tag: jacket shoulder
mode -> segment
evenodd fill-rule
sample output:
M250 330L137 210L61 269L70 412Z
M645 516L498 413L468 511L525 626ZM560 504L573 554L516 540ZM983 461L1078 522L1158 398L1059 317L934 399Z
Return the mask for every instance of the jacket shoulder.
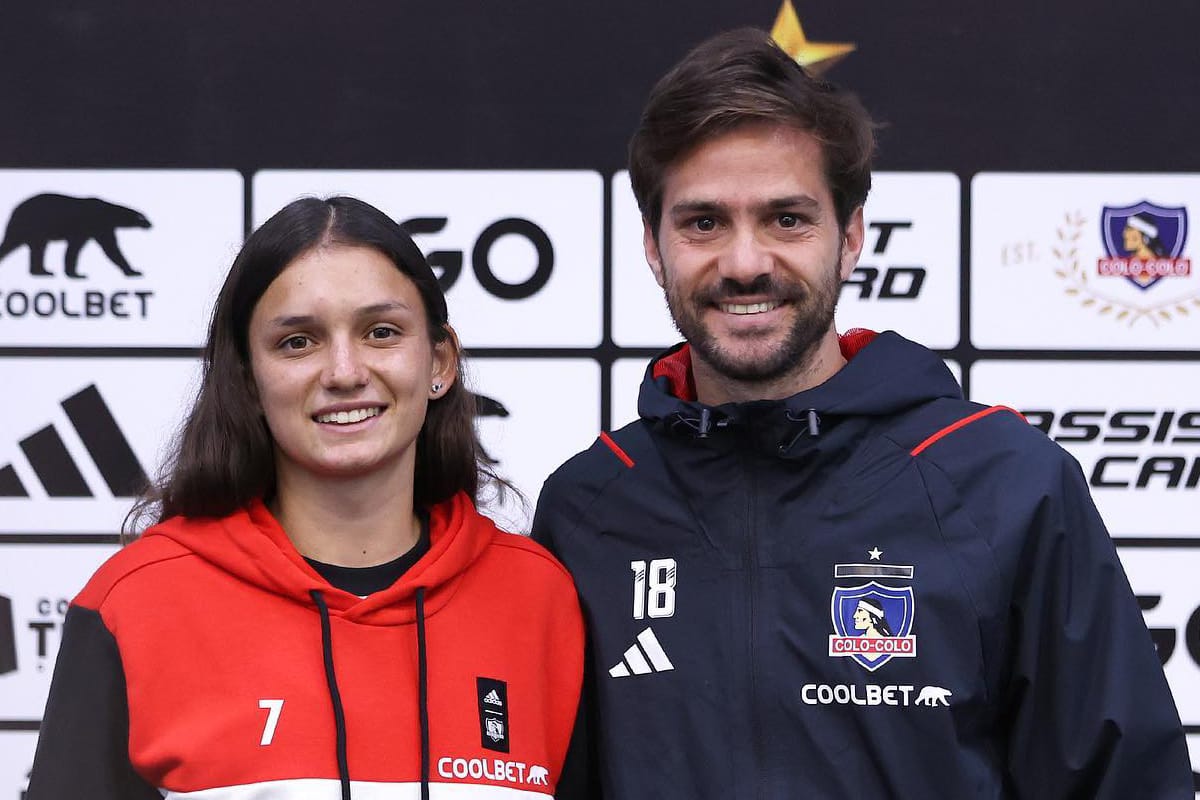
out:
M550 480L584 486L590 485L603 486L615 477L632 468L651 445L651 439L644 423L638 420L610 433L601 433L589 448L580 452L568 460L552 474Z
M577 521L584 518L588 509L610 486L627 475L640 475L639 462L652 456L653 444L644 422L636 421L612 433L601 433L589 448L577 454L564 463L547 478L539 495L533 533L536 540L545 541L543 529L551 517L561 517Z
M178 543L164 536L154 535L159 526L155 526L140 537L114 554L101 565L74 599L73 604L95 610L99 610L116 587L129 581L139 579L147 567L190 555L190 551Z
M957 463L992 462L1009 458L1026 463L1030 460L1057 464L1070 459L1069 454L1032 425L1018 412L1006 406L986 406L971 402L947 400L931 403L927 415L915 425L910 425L900 443L908 446L913 457L947 467Z

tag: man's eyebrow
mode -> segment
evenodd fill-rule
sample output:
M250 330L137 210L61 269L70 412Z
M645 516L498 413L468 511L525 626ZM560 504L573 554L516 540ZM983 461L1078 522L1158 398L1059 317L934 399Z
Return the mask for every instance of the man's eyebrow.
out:
M772 211L789 209L817 211L820 207L820 203L810 195L802 193L769 199L762 204L761 208ZM713 213L724 212L728 210L728 206L721 202L710 200L681 200L670 208L668 214L672 216L701 213Z
M683 200L673 205L668 212L671 216L675 216L692 213L712 213L726 210L727 206L716 201L704 200Z
M814 198L806 194L799 194L769 200L764 206L769 209L808 209L817 210L820 206L819 202Z

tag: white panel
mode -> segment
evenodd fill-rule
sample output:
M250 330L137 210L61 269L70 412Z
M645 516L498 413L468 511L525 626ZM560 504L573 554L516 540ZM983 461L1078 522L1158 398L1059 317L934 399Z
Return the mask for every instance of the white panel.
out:
M974 177L971 187L972 239L971 341L978 347L1028 349L1191 349L1200 341L1200 262L1185 276L1163 277L1145 288L1125 276L1105 274L1102 259L1127 255L1110 230L1106 236L1105 209L1127 208L1143 202L1182 210L1184 237L1171 237L1181 259L1191 259L1195 250L1185 224L1190 211L1200 207L1200 175L1128 174L983 174ZM1163 230L1178 228L1174 222Z
M1172 636L1175 641L1163 666L1184 726L1200 726L1200 638L1195 631L1200 622L1200 587L1195 578L1200 571L1200 548L1164 548L1124 547L1119 553L1134 592L1146 603L1154 602L1154 607L1145 609L1143 614L1148 627L1159 637ZM1186 632L1190 625L1193 631L1191 643L1187 642Z
M465 347L595 347L601 340L603 185L597 172L582 171L267 171L254 176L254 218L256 227L289 201L305 195L349 194L370 203L399 221L435 218L438 232L413 234L416 242L432 261L437 252L461 255L463 269L447 293L451 321ZM510 233L497 237L490 248L480 247L480 259L472 258L482 236L485 243L498 222L516 218L529 234ZM496 280L529 295L509 300L490 292L476 275L490 272ZM532 239L544 235L554 259L541 261ZM543 279L538 276L539 263L550 271Z
M838 330L860 327L878 331L893 329L908 338L935 349L949 349L959 344L960 271L960 184L957 176L949 173L884 173L873 174L871 190L863 212L866 225L865 245L856 270L842 290L837 316Z
M1091 483L1093 497L1113 536L1200 534L1197 512L1200 500L1200 363L1068 362L978 362L972 369L972 395L979 402L1008 405L1028 414L1033 423L1048 419L1048 433L1078 459Z
M611 183L612 225L611 229L612 287L612 338L619 347L666 347L681 339L669 315L663 293L647 264L643 247L643 224L630 185L628 171L622 171L613 176Z
M0 471L12 466L28 496L0 497L0 533L78 532L116 534L134 498L114 496L62 406L63 401L93 386L116 425L112 435L126 440L147 476L156 475L168 443L192 402L200 364L191 359L37 358L0 358L0 385L21 389L0 393L0 419L6 420L0 438ZM57 434L87 485L90 497L52 497L18 444L49 426Z
M0 797L13 800L23 799L27 784L37 739L37 734L33 732L0 732Z
M0 638L12 636L16 646L16 670L0 673L0 719L37 720L41 718L59 646L66 607L104 560L118 549L115 545L7 545L0 539L0 564L5 565L0 575L0 595L9 601L0 605ZM11 619L1 611L4 606L11 606Z
M875 330L893 329L932 348L951 348L959 343L960 236L960 191L957 177L947 173L876 173L865 211L866 241L859 269L842 291L838 314L838 330L861 326ZM644 258L641 218L630 187L628 173L622 170L612 180L613 341L621 347L654 347L670 345L680 339L669 316L663 296Z
M638 393L650 359L621 359L614 362L612 372L611 423L608 429L616 430L638 419L637 407Z
M243 237L243 178L235 171L131 170L0 170L0 213L13 243L22 244L0 260L0 346L201 346L205 340L212 303ZM126 276L89 234L114 234L117 247L137 276ZM101 208L71 200L51 201L43 207L28 206L14 216L19 204L43 193L97 199L113 205ZM40 236L49 240L44 252L44 266L50 276L32 276L31 250L26 244ZM67 235L79 237L78 278L66 275ZM139 212L150 224L149 228L130 225Z
M1188 733L1186 738L1189 753L1191 760L1194 782L1200 779L1200 733ZM1200 791L1197 791L1195 797L1200 799Z
M511 495L500 508L490 503L484 510L506 528L518 532L527 532L542 483L561 463L592 444L599 432L599 366L591 359L511 359L477 358L468 363L470 386L478 393L499 403L508 414L503 416L484 414L477 419L481 439L487 452L499 461L496 470L519 488L528 501L527 509Z

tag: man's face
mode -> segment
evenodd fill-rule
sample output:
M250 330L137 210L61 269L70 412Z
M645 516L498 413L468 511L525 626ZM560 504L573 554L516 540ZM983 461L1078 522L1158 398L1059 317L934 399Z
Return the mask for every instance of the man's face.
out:
M647 225L644 241L648 261L665 293L674 322L705 365L721 377L741 384L774 381L804 369L821 344L837 346L832 320L841 284L853 270L863 243L862 209L857 209L843 234L838 225L819 143L807 133L779 125L746 125L702 144L670 166L664 176L661 224L656 237Z

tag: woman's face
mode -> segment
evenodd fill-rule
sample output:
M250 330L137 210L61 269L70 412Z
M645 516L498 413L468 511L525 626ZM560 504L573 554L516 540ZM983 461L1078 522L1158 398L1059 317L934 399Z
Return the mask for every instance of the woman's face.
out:
M292 261L268 287L252 312L248 333L251 372L260 407L274 440L279 492L305 478L350 478L390 472L411 485L415 460L415 440L423 424L429 399L445 393L456 373L456 355L452 340L435 345L429 335L426 313L416 286L385 255L369 247L332 245L314 248Z

